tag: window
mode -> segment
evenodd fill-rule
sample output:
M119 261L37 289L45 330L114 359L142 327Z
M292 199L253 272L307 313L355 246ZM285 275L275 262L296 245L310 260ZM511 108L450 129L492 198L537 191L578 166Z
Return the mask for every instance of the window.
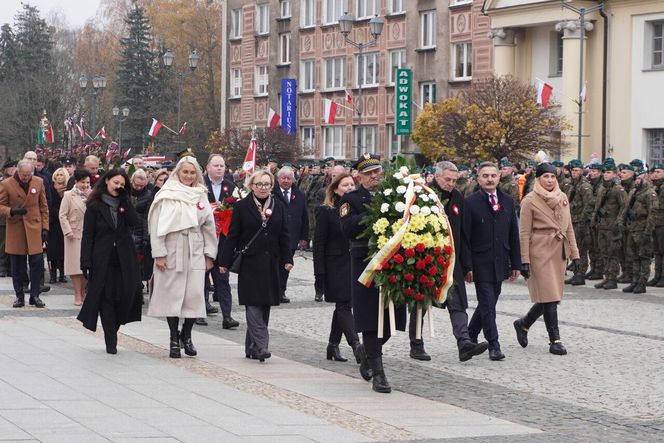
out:
M464 4L468 4L472 3L473 0L450 0L450 6L460 5Z
M647 135L648 151L649 155L648 162L651 165L655 163L664 162L664 129L651 129L647 130Z
M291 33L284 33L280 35L280 52L279 63L283 65L284 64L291 64Z
M355 126L355 140L356 158L358 158L365 153L377 153L377 126Z
M314 76L315 60L302 60L300 66L300 87L302 92L310 92L314 91L315 87Z
M269 4L262 4L260 5L256 5L256 21L255 26L257 34L261 35L269 33Z
M420 13L420 48L425 49L431 48L435 48L436 44L436 11L425 11Z
M422 108L427 103L436 103L436 86L435 82L425 82L420 84L420 96L421 100L420 105Z
M290 18L291 16L291 0L280 0L280 18Z
M653 23L652 26L653 36L652 43L653 47L652 52L652 68L664 68L664 23L660 22L658 23Z
M396 14L405 12L405 4L406 0L388 0L388 10L389 14Z
M324 10L323 23L326 24L334 24L338 23L339 17L344 14L346 2L345 0L323 0L323 6Z
M388 85L394 85L395 81L396 69L406 67L406 48L402 49L398 49L390 51L389 54L390 69L388 73L388 77L387 82Z
M562 76L563 68L563 34L558 32L552 32L550 38L550 48L549 71L549 77L557 77Z
M231 12L231 29L230 38L241 38L242 32L242 9L232 9Z
M341 158L345 156L344 141L344 126L328 126L323 128L323 135L324 151L323 156L328 158L328 156Z
M300 21L301 23L301 27L311 27L315 26L315 10L316 0L301 0L301 17Z
M257 65L255 71L255 95L268 95L268 69L267 65Z
M388 157L390 158L401 153L403 148L405 136L396 135L396 129L395 125L386 125L387 136L389 137L389 153Z
M453 64L454 70L452 76L454 80L467 80L472 78L472 43L468 42L454 45L453 58Z
M369 86L378 86L378 74L379 70L378 61L378 53L368 53L370 54L356 55L356 61L357 71L356 85Z
M231 98L237 98L241 97L242 80L241 69L231 69Z
M366 19L371 18L377 14L377 7L380 5L379 0L356 0L356 15L357 19Z
M325 89L340 89L344 87L345 81L344 75L345 59L344 57L335 57L335 58L324 59L325 73L325 82L324 80Z
M305 155L315 155L315 127L301 127L301 137L303 153Z

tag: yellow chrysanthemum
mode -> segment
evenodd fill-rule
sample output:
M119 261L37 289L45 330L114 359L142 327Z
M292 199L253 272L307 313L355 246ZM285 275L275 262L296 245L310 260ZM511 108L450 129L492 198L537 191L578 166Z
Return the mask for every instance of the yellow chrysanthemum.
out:
M412 248L416 246L418 242L418 236L415 234L411 232L407 232L404 236L403 240L402 241L402 247L405 248Z
M426 233L421 236L420 241L420 242L424 244L426 248L432 248L435 246L435 242L434 238L431 233Z
M426 220L424 216L420 213L411 216L408 228L409 231L414 232L419 232L423 230L425 228L426 224Z
M391 227L393 235L394 234L396 234L396 232L400 229L403 224L403 220L402 219L398 219L393 223Z
M384 217L379 219L374 223L373 228L374 233L379 235L385 233L386 228L389 226L389 221Z
M436 234L434 239L435 243L436 246L440 246L444 244L445 242L445 236L442 232Z
M439 217L433 214L426 217L426 221L436 232L440 231L442 227L441 224Z
M377 240L377 247L380 249L384 247L387 243L389 240L388 238L382 235L381 234Z

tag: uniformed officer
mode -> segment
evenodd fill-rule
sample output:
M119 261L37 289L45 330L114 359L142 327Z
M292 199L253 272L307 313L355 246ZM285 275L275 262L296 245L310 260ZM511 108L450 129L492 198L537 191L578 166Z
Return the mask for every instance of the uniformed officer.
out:
M342 197L340 207L340 219L342 231L349 240L350 244L352 286L351 287L352 302L356 332L362 332L362 339L366 354L366 358L360 363L360 373L365 380L373 379L373 391L384 393L391 393L391 388L384 372L382 357L382 345L390 338L389 315L385 311L383 338L378 338L378 321L379 289L373 285L367 288L357 281L367 264L368 251L368 243L366 239L357 239L364 229L361 221L368 210L367 205L371 202L374 192L379 188L383 172L379 157L365 154L356 163L360 185L355 191L346 194ZM396 329L405 331L406 315L406 306L397 306L396 311Z
M654 250L654 267L655 273L653 279L647 282L647 286L664 287L664 163L655 163L651 169L651 180L658 197L658 207L653 210L655 227L653 236Z
M565 175L565 164L560 160L556 160L551 163L556 169L555 175L559 185L559 188L569 197L571 191L572 185L570 178Z
M633 168L635 172L640 171L644 171L644 162L640 159L633 159L630 163L630 164Z
M633 281L632 274L633 264L631 261L631 255L627 254L627 243L628 231L623 228L622 243L622 247L619 252L618 257L622 273L617 280L618 283L630 283ZM622 163L618 165L618 172L621 184L628 196L634 187L634 167L630 164Z
M456 189L465 197L473 193L477 185L476 181L470 176L470 168L465 165L458 166L459 173L459 178L457 182Z
M646 173L642 168L635 172L635 183L628 197L628 205L624 215L626 227L628 234L626 252L628 263L632 263L632 283L622 290L627 293L632 292L637 294L646 292L646 284L649 276L653 250L652 236L655 228L655 212L659 207L659 203L657 193L652 185L646 181Z
M578 249L580 256L580 265L573 276L564 282L573 285L585 285L585 280L584 276L588 269L589 260L588 255L589 244L591 240L590 231L590 223L594 207L594 200L591 186L583 175L583 163L579 160L571 160L568 165L571 171L572 176L570 182L571 186L568 196L570 207L570 212Z
M514 176L514 168L512 164L508 161L503 161L501 164L501 176L500 181L498 185L498 189L505 194L510 196L514 200L515 206L517 213L519 212L519 192L518 185Z
M604 268L605 267L602 254L598 242L598 228L591 223L590 230L590 241L588 245L588 252L591 268L585 276L586 280L603 280ZM598 195L602 186L604 169L602 163L593 163L588 166L588 180L592 188L593 197L591 207L594 209L598 201Z
M598 200L596 204L592 219L592 225L598 229L598 245L603 257L605 266L604 273L604 279L593 286L597 289L617 289L617 278L619 267L618 254L622 248L622 231L624 227L622 216L627 203L627 194L622 186L616 182L617 168L614 162L604 162L603 183L598 195Z

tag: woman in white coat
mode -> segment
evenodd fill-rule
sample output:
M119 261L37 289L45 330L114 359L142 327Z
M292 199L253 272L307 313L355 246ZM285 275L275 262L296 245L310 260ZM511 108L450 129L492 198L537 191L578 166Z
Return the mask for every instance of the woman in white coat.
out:
M191 331L196 318L206 317L204 290L205 272L210 270L217 253L217 242L215 224L200 166L194 157L186 156L179 161L169 179L155 197L148 215L148 222L152 252L154 259L154 287L147 314L156 317L167 317L170 333L170 358L179 358L181 344L188 356L194 356L197 352L191 340ZM180 317L184 318L181 334L178 330Z

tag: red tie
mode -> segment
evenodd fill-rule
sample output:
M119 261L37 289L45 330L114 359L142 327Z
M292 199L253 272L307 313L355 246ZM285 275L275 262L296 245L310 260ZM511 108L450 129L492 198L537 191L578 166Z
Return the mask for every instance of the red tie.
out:
M490 202L492 206L492 207L496 205L496 201L495 196L494 194L490 194Z

